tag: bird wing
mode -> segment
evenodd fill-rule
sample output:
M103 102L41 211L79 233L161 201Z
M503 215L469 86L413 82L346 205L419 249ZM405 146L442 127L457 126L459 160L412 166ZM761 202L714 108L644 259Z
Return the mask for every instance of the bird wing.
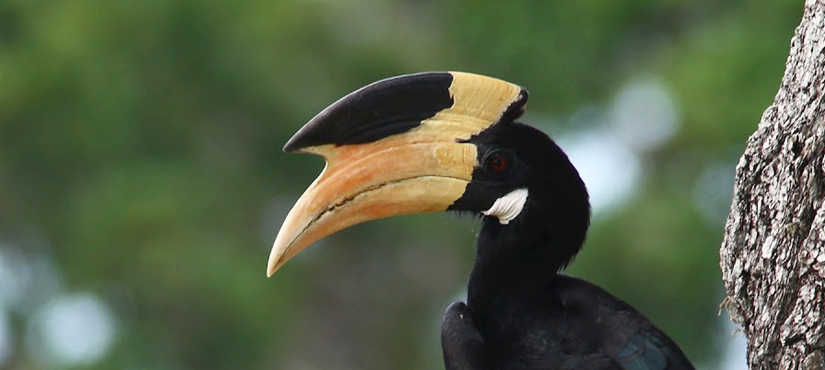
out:
M596 286L580 279L564 276L559 286L560 301L566 309L578 312L585 321L600 323L599 328L602 334L597 336L603 340L598 344L600 352L613 360L624 370L696 370L677 345L643 315L631 306Z

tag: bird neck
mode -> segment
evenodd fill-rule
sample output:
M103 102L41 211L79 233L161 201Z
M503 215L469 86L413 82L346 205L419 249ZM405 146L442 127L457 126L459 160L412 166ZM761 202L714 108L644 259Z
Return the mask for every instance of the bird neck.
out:
M548 289L553 289L553 282L558 276L558 272L566 266L581 248L588 223L589 214L563 219L554 219L546 217L538 217L535 211L526 210L521 220L505 225L500 224L496 218L485 217L477 241L477 253L468 288L468 306L484 321L483 317L493 318L511 315L523 308L536 307L536 302L547 299Z
M538 292L555 277L562 264L562 257L553 255L547 246L540 245L540 238L531 238L527 235L518 232L520 225L501 225L495 219L485 219L477 240L476 260L471 275L468 290L468 298L472 306L487 306L490 301L498 300L502 297L526 298ZM475 300L481 305L473 305Z

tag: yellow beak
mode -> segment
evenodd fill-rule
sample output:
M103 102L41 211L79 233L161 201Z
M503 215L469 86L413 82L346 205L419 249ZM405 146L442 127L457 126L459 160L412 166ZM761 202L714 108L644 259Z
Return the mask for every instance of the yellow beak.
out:
M518 86L488 77L463 73L453 72L437 75L450 77L448 91L452 104L415 124L413 128L369 142L339 145L332 142L290 149L325 156L327 167L302 195L287 216L275 240L268 261L267 276L270 276L292 257L317 240L353 225L370 220L405 214L444 211L463 195L476 166L478 155L476 146L465 141L496 123L506 114L520 114L526 100L526 92ZM341 131L340 123L323 121L335 116L336 112L370 100L370 94L396 94L401 99L416 99L422 90L404 92L405 79L428 77L423 74L397 77L365 87L329 107L306 125L290 142L310 136L314 139L325 134L326 125L335 126L335 130Z
M369 153L362 158L333 167L328 165L319 177L302 195L288 215L274 243L268 262L267 275L270 276L289 259L313 242L350 226L370 220L405 214L443 211L461 197L471 177L476 158L475 146L468 144L442 143L417 143Z

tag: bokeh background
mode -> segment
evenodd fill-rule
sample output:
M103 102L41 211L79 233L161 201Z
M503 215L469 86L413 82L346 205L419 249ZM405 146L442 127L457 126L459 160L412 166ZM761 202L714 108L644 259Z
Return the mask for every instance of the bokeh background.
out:
M372 222L337 234L309 249L268 280L264 273L269 247L287 210L324 166L320 157L282 154L281 146L306 121L334 100L368 83L394 75L431 70L461 70L491 75L526 86L532 94L525 120L556 138L582 172L593 197L594 219L586 247L569 272L596 283L633 304L669 333L703 369L744 369L744 341L719 307L723 299L717 255L730 202L734 167L748 137L778 89L793 30L801 18L804 2L787 0L591 0L498 2L382 0L217 0L65 1L1 0L0 5L0 369L441 369L439 322L446 304L462 298L474 255L475 220L449 215L419 215Z

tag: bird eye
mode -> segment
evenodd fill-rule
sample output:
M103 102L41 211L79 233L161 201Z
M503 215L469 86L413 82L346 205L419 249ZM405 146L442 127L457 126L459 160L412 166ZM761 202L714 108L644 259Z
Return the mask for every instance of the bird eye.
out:
M487 162L487 167L491 172L496 173L502 173L509 168L509 163L508 159L504 154L500 153L493 153L488 157Z

